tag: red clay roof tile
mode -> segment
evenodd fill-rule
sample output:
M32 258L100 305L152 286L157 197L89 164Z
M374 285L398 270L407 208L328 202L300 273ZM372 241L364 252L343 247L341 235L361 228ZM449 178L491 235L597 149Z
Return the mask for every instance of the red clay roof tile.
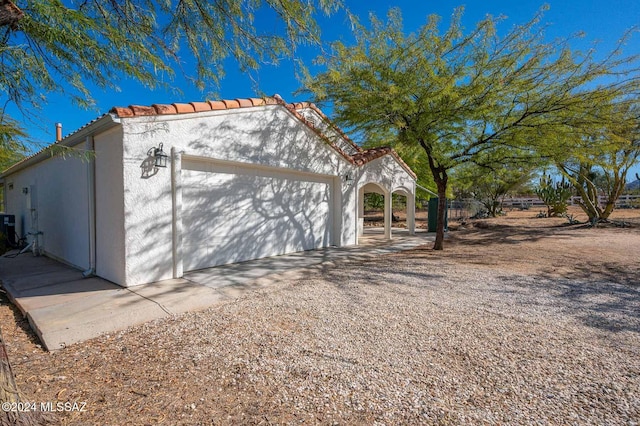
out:
M172 105L166 104L154 104L151 106L153 106L157 113L159 115L176 114L177 112L176 108Z
M226 104L222 101L209 101L209 103L211 107L212 110L223 110L227 108Z
M195 112L209 111L212 109L210 104L207 102L192 102L190 103L193 107Z
M192 113L195 112L193 105L192 105L188 103L174 103L173 106L175 107L178 114L188 113Z
M126 107L115 107L110 110L110 112L116 114L118 117L123 118L134 117L134 113L130 108Z
M252 107L253 105L252 101L249 99L236 99L240 107Z
M227 109L239 108L240 106L239 102L236 100L223 100L222 102L226 105Z
M136 116L150 116L157 115L157 114L154 108L150 106L149 106L130 105L129 108L133 113Z
M417 178L417 176L411 169L402 159L397 153L396 151L389 147L378 147L373 149L364 150L352 156L356 165L361 166L369 162L388 154L391 154L400 164L413 178Z
M261 106L266 105L266 100L263 98L250 98L250 102L251 101L253 106Z

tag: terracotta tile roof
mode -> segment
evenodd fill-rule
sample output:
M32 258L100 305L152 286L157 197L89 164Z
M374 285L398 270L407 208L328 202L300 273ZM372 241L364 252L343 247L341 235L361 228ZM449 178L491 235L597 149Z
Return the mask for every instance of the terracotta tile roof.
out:
M331 128L337 132L350 144L359 152L363 151L361 147L354 143L340 128L333 124L333 123L315 104L308 102L290 103L296 110L304 109L308 108L311 109L319 115Z
M410 175L416 178L415 174L410 168L392 148L387 147L364 150L356 144L338 127L334 125L331 121L315 104L309 102L287 103L277 94L271 97L257 98L246 98L200 102L164 104L155 104L147 106L132 105L128 107L113 107L110 112L122 118L157 115L180 114L217 110L225 110L270 105L283 105L287 110L311 129L323 140L352 164L360 166L390 153L403 167ZM299 112L304 109L311 109L321 117L325 123L334 130L358 152L351 156L343 150L320 130L313 122L307 119Z
M271 105L280 105L284 107L292 114L306 125L325 141L329 145L352 164L355 164L353 160L349 154L345 152L310 121L305 118L298 110L303 104L297 104L298 108L293 104L288 104L277 94L271 97L259 98L250 98L227 100L200 102L165 104L154 104L150 106L131 105L128 107L113 107L110 112L120 118L126 118L146 116L191 113L216 110L226 110ZM337 127L333 126L342 136L359 151L362 150L344 135Z
M259 106L280 104L285 102L273 97L270 98L252 98L228 100L184 103L162 104L154 104L150 106L131 105L128 107L114 107L109 111L120 118L126 118L142 116L181 114L217 110L221 110Z
M349 162L356 166L360 166L388 154L392 155L411 176L416 178L415 174L410 168L392 148L384 147L364 150L353 142L341 129L334 125L326 115L311 102L287 103L277 94L271 97L257 98L249 98L200 102L164 104L154 104L150 106L134 105L127 107L114 107L108 112L119 118L127 118L149 116L183 114L207 111L224 110L272 105L280 105L284 107L293 115L302 122ZM351 155L343 150L312 122L303 116L299 111L307 108L311 109L321 116L324 122L328 125L357 150L357 154ZM110 114L104 114L65 137L63 141L75 135ZM45 152L47 147L10 167L1 174L4 174L14 169L19 165Z
M397 153L396 151L389 147L379 147L361 151L360 153L352 155L355 165L361 166L369 162L388 154L392 155L414 179L418 179L416 175L411 169L402 159Z

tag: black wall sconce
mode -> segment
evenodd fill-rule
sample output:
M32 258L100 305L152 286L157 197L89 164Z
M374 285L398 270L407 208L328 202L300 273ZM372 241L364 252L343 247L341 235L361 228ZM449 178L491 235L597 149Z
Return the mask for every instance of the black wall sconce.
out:
M345 182L348 183L354 182L353 181L353 175L352 177L351 173L346 173L343 177Z
M154 166L160 168L167 168L167 162L168 156L164 153L163 148L163 143L160 143L157 148L153 147L148 151L147 155L154 158Z

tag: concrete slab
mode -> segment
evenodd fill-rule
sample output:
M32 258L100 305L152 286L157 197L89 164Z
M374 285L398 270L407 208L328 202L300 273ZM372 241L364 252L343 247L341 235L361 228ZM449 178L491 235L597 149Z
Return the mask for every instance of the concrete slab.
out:
M384 228L368 228L365 236L360 239L358 246L339 248L330 248L300 252L249 261L189 272L184 275L184 279L216 289L226 294L233 291L220 290L232 286L242 288L250 292L251 285L265 279L274 281L279 279L279 274L296 272L302 273L330 264L347 261L365 260L373 257L409 249L432 242L435 234L423 232L419 232L411 236L406 229L393 229L393 240L384 240ZM287 276L287 279L295 279L295 276Z
M183 279L177 279L153 283L129 288L128 290L146 299L152 300L167 312L173 314L177 314L195 310L205 309L226 298L224 295L205 286L193 283Z
M47 350L54 350L110 332L155 319L192 310L203 309L226 297L210 288L184 280L171 280L127 289L97 277L83 278L81 271L45 257L33 257L29 252L16 257L0 257L0 277L3 287L14 304L21 310Z
M21 299L20 308L24 313L44 307L68 303L83 298L96 296L100 292L111 291L121 289L121 287L114 284L98 278L90 278L78 280L73 276L74 281L60 282L54 284L32 288L26 287L21 287L19 283L9 281L4 286L7 291L11 294L13 298Z
M394 230L394 240L383 240L383 229L369 229L359 246L344 248L332 248L291 254L196 271L185 274L184 279L170 280L128 288L123 288L100 278L83 278L81 271L45 257L34 257L29 253L13 257L0 257L0 280L9 297L27 317L32 327L48 350L54 350L107 333L116 331L151 320L185 312L205 309L222 301L235 299L275 283L303 277L311 271L316 270L342 262L356 261L411 248L433 241L432 234L421 233L411 237L406 230Z

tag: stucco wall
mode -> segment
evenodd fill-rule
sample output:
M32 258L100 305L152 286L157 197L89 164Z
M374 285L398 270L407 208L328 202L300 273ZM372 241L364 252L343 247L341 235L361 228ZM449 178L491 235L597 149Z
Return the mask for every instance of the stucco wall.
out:
M398 162L392 155L385 155L366 164L362 167L358 169L357 178L358 176L358 189L369 183L375 183L387 191L392 192L403 190L411 194L415 194L415 181L412 177Z
M333 149L328 146L313 132L281 106L268 106L259 108L205 112L175 116L147 117L123 119L124 145L124 217L126 249L126 285L135 285L152 281L172 278L172 192L170 168L154 170L151 166L153 159L146 155L149 149L163 143L164 152L169 154L173 146L189 156L215 159L248 165L257 164L263 167L286 168L313 174L339 176L354 168ZM355 240L355 224L340 230L342 241ZM349 205L351 196L346 195L346 199L343 205ZM341 186L336 193L344 192ZM351 231L354 236L344 234Z
M58 156L43 161L34 166L5 177L6 195L6 212L16 216L16 232L18 236L24 236L29 232L40 231L39 244L44 253L82 269L89 268L89 235L88 194L87 177L89 162L72 157L65 158ZM28 208L31 203L32 211Z
M102 277L121 285L125 284L124 208L124 200L122 132L121 127L117 127L94 137L95 161L96 227L96 274Z
M182 179L183 188L182 199L184 270L191 270L281 254L330 246L331 242L333 202L333 178L325 176L286 172L281 169L266 169L225 165L213 162L183 160Z

